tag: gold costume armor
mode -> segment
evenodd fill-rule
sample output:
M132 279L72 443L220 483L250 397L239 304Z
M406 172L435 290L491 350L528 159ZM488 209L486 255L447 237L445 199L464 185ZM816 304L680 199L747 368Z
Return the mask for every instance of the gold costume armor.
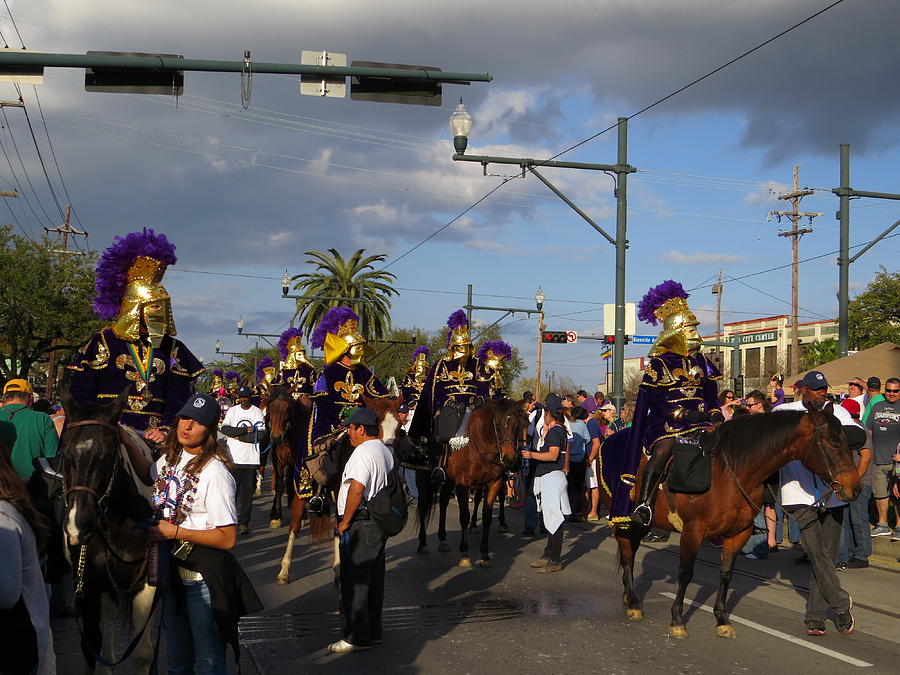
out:
M127 284L124 290L118 317L112 325L115 336L132 343L138 343L141 339L141 319L143 310L144 320L151 343L158 347L164 334L177 335L172 313L170 296L161 283L167 264L145 256L138 256L127 272ZM148 305L158 304L162 306L157 310L149 310Z
M366 355L366 340L358 331L358 319L349 319L340 325L337 334L329 333L325 336L324 345L324 360L326 365L334 364L349 352L351 365L358 365L363 362Z
M702 343L701 339L695 328L700 324L695 315L688 306L685 298L675 297L669 299L654 311L655 316L663 323L663 329L660 333L649 353L650 357L657 356L666 352L671 352L684 356L698 351Z

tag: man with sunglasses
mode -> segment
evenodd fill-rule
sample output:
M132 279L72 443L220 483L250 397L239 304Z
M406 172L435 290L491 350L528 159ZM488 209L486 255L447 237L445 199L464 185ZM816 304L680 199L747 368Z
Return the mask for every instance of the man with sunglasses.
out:
M900 521L893 531L888 526L887 519L890 494L890 485L894 458L900 448L900 378L891 378L886 380L883 392L885 399L874 403L865 424L872 434L874 468L873 490L878 518L878 523L871 533L871 537L882 536L890 536L892 541L900 539Z

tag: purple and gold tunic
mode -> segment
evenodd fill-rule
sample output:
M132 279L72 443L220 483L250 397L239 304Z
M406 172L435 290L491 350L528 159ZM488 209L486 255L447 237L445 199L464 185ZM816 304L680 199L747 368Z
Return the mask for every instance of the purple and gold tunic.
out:
M94 335L88 343L77 352L69 368L71 375L70 391L76 402L107 404L129 386L128 402L121 416L121 422L141 432L152 427L166 427L171 425L175 416L193 392L193 382L204 370L203 365L181 342L167 334L158 349L128 342L116 336L111 328L107 328Z

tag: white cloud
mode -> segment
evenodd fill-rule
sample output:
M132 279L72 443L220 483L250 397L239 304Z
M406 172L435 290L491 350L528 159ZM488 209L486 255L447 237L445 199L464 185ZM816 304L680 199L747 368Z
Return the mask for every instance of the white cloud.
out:
M704 253L700 252L688 254L683 253L674 249L663 254L662 259L668 262L690 265L703 264L730 264L744 262L748 259L743 256L719 253Z
M775 208L779 202L778 195L789 192L791 189L788 185L771 180L759 184L755 190L749 193L744 196L744 202L749 205L757 205Z

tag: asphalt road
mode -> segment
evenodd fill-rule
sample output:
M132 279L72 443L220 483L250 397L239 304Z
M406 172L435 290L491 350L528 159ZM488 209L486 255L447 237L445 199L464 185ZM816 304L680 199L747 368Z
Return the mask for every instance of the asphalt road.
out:
M271 495L256 498L251 534L241 537L235 552L256 586L266 609L241 621L243 673L479 673L511 671L536 673L737 672L797 673L820 669L829 672L895 673L900 659L900 565L884 560L870 569L841 572L842 582L854 598L857 629L853 636L840 636L829 621L826 637L807 638L802 621L810 568L792 564L800 552L788 548L758 562L739 558L728 605L737 634L735 640L716 637L711 609L717 586L717 550L705 544L686 598L697 604L686 611L689 638L678 640L666 635L677 564L677 534L667 543L641 546L637 581L644 598L645 620L626 622L621 601L622 587L615 561L615 543L606 527L583 523L567 525L563 571L549 575L539 574L528 565L540 556L546 539L521 536L521 513L507 510L511 534L492 534L493 568L459 568L457 511L453 504L448 518L451 553L437 553L436 534L429 534L430 555L417 555L413 524L388 543L383 645L347 655L328 654L326 645L340 636L339 598L331 567L331 548L307 546L304 528L295 548L290 584L281 587L274 582L286 540L286 527L273 531L266 527ZM70 620L54 623L61 673L75 670L77 634ZM470 538L470 548L477 550L479 537Z

